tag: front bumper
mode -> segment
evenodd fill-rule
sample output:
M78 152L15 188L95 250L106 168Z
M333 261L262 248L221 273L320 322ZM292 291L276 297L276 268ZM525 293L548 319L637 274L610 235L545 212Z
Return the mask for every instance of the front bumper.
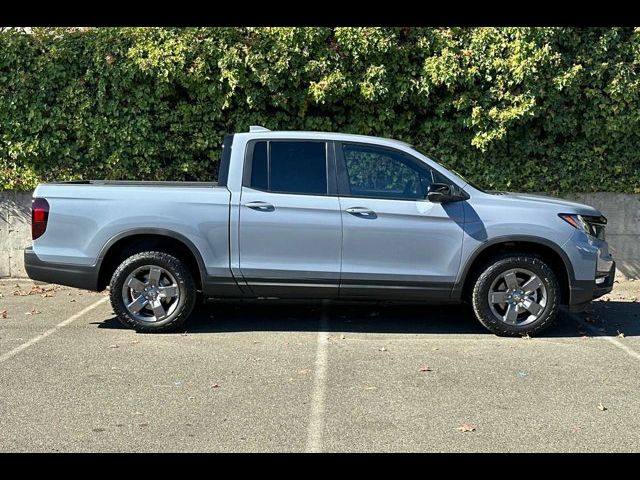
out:
M31 247L24 249L24 263L27 274L33 280L90 290L97 290L98 280L98 268L94 266L88 266L64 264L54 263L42 261L35 253Z
M611 261L611 268L607 271L600 271L596 272L596 278L592 281L575 281L570 288L571 301L569 307L570 311L582 311L586 305L593 300L602 296L612 291L614 283L616 268L615 261Z

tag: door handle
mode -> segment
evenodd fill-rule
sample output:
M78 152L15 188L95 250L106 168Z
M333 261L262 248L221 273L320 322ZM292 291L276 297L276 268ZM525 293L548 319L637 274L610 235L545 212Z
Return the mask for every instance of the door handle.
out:
M275 209L273 205L266 202L260 201L253 201L245 204L246 207L256 210L263 211L268 211L266 212L274 211Z
M356 216L361 216L369 218L375 218L377 217L376 213L372 210L365 207L352 207L346 209L346 212Z

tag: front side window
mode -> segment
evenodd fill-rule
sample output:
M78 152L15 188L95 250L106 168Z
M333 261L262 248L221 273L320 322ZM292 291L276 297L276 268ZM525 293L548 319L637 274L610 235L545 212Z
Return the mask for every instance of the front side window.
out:
M277 193L287 193L327 195L327 165L326 142L285 141L264 141L255 143L252 157L250 187Z
M409 157L399 152L387 149L360 145L343 144L342 149L345 165L350 195L356 197L385 198L392 199L413 200L424 199L428 189L433 180L431 169L426 166L419 165Z

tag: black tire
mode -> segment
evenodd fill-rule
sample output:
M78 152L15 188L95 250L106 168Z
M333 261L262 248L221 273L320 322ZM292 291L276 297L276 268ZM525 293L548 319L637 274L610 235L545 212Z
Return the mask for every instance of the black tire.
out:
M528 335L532 336L538 334L551 325L557 316L560 298L560 287L556 276L551 268L541 259L535 256L527 254L513 254L499 257L487 263L475 282L472 294L472 304L474 312L481 324L496 335L503 336L521 336ZM510 269L525 269L535 274L540 280L546 291L546 303L536 319L525 325L512 324L500 319L493 313L489 299L489 293L493 282ZM524 311L522 315L527 315Z
M169 254L155 251L146 251L131 256L124 260L113 273L110 284L110 298L112 307L119 321L128 328L132 328L141 333L156 333L174 331L185 322L192 312L196 302L196 286L191 272L181 260ZM145 321L137 318L129 312L123 297L123 289L124 283L128 276L137 269L148 265L153 266L158 266L170 273L175 278L179 293L175 308L170 314L158 321Z

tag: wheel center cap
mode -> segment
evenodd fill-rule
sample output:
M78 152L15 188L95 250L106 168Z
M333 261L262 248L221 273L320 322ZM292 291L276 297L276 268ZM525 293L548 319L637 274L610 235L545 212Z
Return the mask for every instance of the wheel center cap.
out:
M157 287L149 287L145 293L146 293L145 297L149 300L156 300L156 299L159 295L159 291Z

